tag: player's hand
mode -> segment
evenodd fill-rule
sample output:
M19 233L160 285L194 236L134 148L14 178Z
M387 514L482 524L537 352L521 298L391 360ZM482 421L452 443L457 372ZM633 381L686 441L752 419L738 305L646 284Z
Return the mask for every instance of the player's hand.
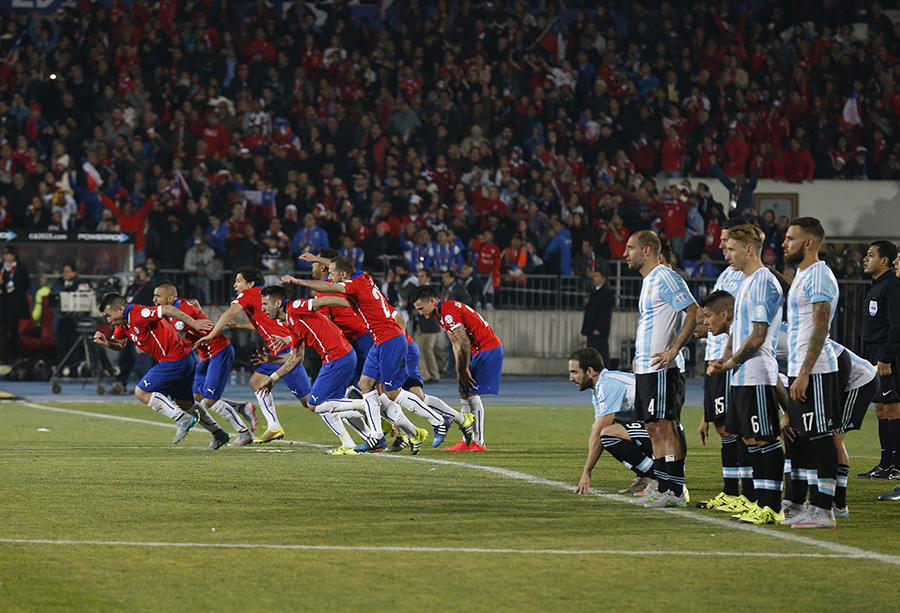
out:
M806 393L809 383L809 373L800 372L790 387L790 395L791 399L798 403L805 402L807 397Z
M227 324L228 329L242 329L244 325L232 321Z
M574 493L579 494L583 494L585 495L590 494L590 476L582 476L581 480L579 481L578 485L574 491Z
M282 349L292 344L292 340L288 337L282 337L274 336L271 340L271 348L275 353L279 353Z
M673 347L665 352L651 355L651 367L661 366L663 369L667 369L670 363L674 361L678 354L678 350Z
M262 384L257 388L256 393L263 397L269 395L276 381L269 377L264 380Z
M195 350L198 346L206 344L214 338L212 335L208 334L207 335L197 340L194 344L194 345Z
M250 359L253 365L258 366L269 362L269 355L267 351L263 350L258 350L252 354Z
M296 278L290 275L284 275L281 279L281 284L288 284L292 285L299 284L299 279Z
M458 373L458 377L459 387L461 391L468 391L474 389L476 383L474 379L471 374L470 370L467 368Z
M318 257L310 252L306 252L302 253L298 258L302 261L312 263L317 261Z
M784 413L781 418L780 423L780 427L782 436L786 443L793 443L795 439L795 434L790 425L789 417L787 413Z
M210 320L206 319L202 319L198 320L195 320L191 326L193 328L197 331L204 334L209 332L216 326Z
M720 360L712 360L708 362L707 369L707 374L712 375L720 373L725 372L724 365L724 361Z
M877 373L879 377L884 378L890 375L892 372L891 364L878 361L877 364Z
M97 330L93 338L93 342L102 346L109 347L109 340L104 334Z
M706 442L709 437L709 427L708 423L704 418L701 422L698 428L698 434L702 443L703 447L707 447Z

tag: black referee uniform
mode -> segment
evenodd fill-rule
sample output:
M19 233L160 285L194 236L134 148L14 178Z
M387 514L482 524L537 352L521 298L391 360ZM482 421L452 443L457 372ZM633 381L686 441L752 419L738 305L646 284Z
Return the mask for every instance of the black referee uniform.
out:
M865 358L874 365L881 362L891 365L891 375L882 379L882 390L875 400L876 403L888 404L900 401L900 370L897 359L900 352L900 281L895 277L893 270L889 270L874 280L865 300L865 312L862 330Z

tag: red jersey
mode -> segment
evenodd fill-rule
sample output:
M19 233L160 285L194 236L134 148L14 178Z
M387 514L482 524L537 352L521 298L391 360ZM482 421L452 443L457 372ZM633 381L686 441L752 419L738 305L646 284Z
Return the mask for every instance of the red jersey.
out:
M329 319L322 314L312 310L312 300L296 300L292 302L286 301L283 306L286 314L286 321L294 336L302 340L320 354L323 364L342 358L348 354L352 349L339 328Z
M358 277L342 282L347 292L346 296L353 309L362 317L368 330L373 336L374 344L379 345L401 334L402 331L393 318L388 304L380 290L369 275L364 274Z
M202 361L207 360L229 346L231 342L224 336L220 334L207 343L197 347L198 358ZM184 299L177 298L173 306L186 314L196 320L209 320L203 311ZM171 322L176 331L185 331L185 340L192 346L201 338L206 335L199 333L182 322L177 320Z
M242 307L250 322L258 333L266 342L270 356L279 354L272 348L276 337L285 337L290 336L288 329L282 322L270 319L261 308L261 286L257 286L241 292L231 304L238 304Z
M412 344L415 340L410 336L407 328L404 332L405 337L408 345ZM392 317L395 318L398 312L392 305L388 305L389 310L390 309Z
M162 306L147 307L130 303L125 309L125 326L116 326L111 338L119 340L129 339L138 347L159 362L180 360L191 353L191 347L177 333L172 325L162 314Z
M439 324L445 331L452 332L461 325L465 327L465 330L470 342L472 356L482 352L501 347L502 343L486 321L472 308L460 302L444 300L438 304Z
M353 308L345 307L325 307L319 310L320 313L331 320L342 332L347 340L351 342L368 333L369 331L364 320ZM342 294L319 292L315 296L337 296L343 298Z

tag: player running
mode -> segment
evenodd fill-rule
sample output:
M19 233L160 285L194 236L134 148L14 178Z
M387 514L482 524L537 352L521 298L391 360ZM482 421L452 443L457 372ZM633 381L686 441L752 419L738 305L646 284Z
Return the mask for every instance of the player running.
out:
M290 351L290 347L284 347L282 339L290 336L288 330L281 322L270 319L262 310L261 292L264 282L264 277L260 270L254 267L241 267L236 270L234 288L237 295L230 308L224 312L209 333L196 341L195 346L211 342L239 314L243 311L258 334L265 340L269 355L274 356L287 355ZM254 443L265 443L284 438L284 431L277 415L274 400L271 394L261 395L256 391L269 376L278 369L280 365L267 361L257 367L249 382L256 395L261 410L267 422L267 429L262 435L253 440ZM301 364L284 377L285 384L297 400L309 395L310 385L306 371Z
M569 380L575 383L579 391L591 390L595 416L589 441L588 455L580 481L574 492L578 494L590 494L591 472L605 449L610 454L637 475L633 484L619 493L635 493L647 487L652 479L653 459L650 439L643 424L634 420L626 421L615 417L619 411L631 412L634 408L635 386L634 375L606 369L598 350L591 348L580 348L571 353L568 364Z
M437 316L440 325L450 338L456 358L460 396L464 413L472 412L474 416L474 439L468 446L465 439L445 450L464 451L486 451L484 436L484 408L481 396L485 394L498 394L504 354L503 345L488 323L471 307L456 301L440 301L434 288L426 285L418 287L409 298L419 315L426 318Z
M201 333L209 330L212 324L207 320L197 320L171 306L157 306L153 307L127 303L124 297L116 293L110 293L103 296L99 306L100 311L114 329L111 339L99 331L94 334L93 343L122 352L130 338L138 349L148 354L157 361L135 388L135 396L150 408L175 421L178 427L172 444L176 444L184 439L197 422L192 391L192 384L196 363L191 347L183 341L167 318L172 318ZM202 414L204 425L214 436L207 450L216 450L231 439L209 416Z

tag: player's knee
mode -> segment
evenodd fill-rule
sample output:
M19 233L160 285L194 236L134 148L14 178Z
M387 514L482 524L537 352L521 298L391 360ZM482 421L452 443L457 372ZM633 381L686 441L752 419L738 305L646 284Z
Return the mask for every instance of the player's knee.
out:
M145 404L149 401L152 394L142 389L137 385L134 390L134 394L137 399Z
M202 398L202 396L199 400L198 398L195 394L195 400L199 402L202 401L203 405L208 409L211 409L212 407L217 401L216 399Z
M721 436L719 437L725 437L730 436L730 432L729 434L725 429L724 425L720 424L716 424L715 427L716 432Z

